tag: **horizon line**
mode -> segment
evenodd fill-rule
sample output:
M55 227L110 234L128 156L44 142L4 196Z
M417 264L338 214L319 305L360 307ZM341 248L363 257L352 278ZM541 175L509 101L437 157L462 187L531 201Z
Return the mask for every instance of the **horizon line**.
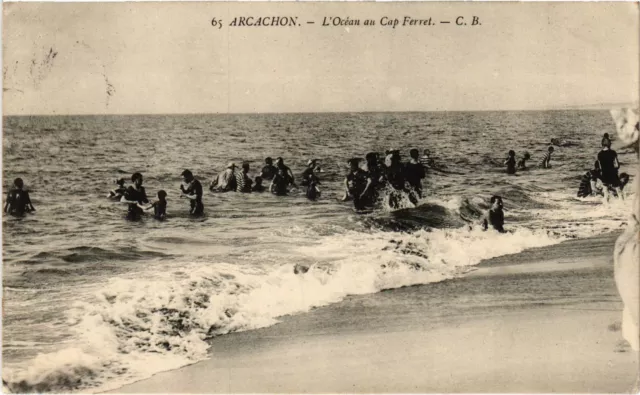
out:
M582 111L604 111L616 108L637 108L640 104L639 102L633 103L618 103L570 106L553 108L527 109L494 109L472 110L385 110L376 111L374 110L340 111L292 111L278 112L274 111L266 112L186 112L164 113L67 113L13 114L2 114L3 118L8 117L25 117L68 116L161 116L172 115L176 116L183 115L270 115L303 114L350 114L395 113L433 113L450 112L454 113L465 112L530 112L553 111L584 110Z

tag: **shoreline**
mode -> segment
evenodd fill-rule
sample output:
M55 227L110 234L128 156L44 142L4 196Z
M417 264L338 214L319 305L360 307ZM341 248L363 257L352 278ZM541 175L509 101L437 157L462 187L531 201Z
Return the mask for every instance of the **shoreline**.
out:
M557 244L485 260L461 277L436 283L386 290L374 294L350 296L338 303L313 309L306 313L280 317L280 323L269 327L224 335L210 340L210 358L175 370L162 372L107 393L236 393L402 392L630 392L637 378L638 355L623 345L619 325L622 307L613 278L613 247L619 231L589 238L570 240Z

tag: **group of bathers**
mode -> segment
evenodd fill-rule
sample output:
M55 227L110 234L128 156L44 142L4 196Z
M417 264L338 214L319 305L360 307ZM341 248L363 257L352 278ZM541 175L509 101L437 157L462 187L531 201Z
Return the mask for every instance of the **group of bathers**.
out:
M411 149L409 162L402 163L399 150L387 150L384 155L372 152L366 155L365 164L361 168L361 159L353 158L348 161L350 169L345 178L345 195L343 200L353 200L356 210L372 209L378 201L379 191L390 185L389 203L391 207L398 207L403 194L414 203L423 196L422 179L426 176L425 168L433 162L427 149L423 158L418 158L418 149ZM291 187L296 188L295 178L290 168L284 164L284 160L279 156L274 163L273 158L267 157L259 175L252 180L249 176L250 164L245 162L239 168L231 161L224 170L213 179L209 186L210 191L218 193L227 192L258 193L266 191L263 181L270 181L268 191L275 195L282 196L287 195ZM166 219L167 193L163 190L158 191L156 201L150 203L143 185L143 175L135 172L131 178L131 184L126 188L124 179L116 180L117 188L109 192L109 198L128 204L127 219L138 220L146 210L153 210L155 219ZM190 216L201 216L204 212L204 206L202 202L203 189L201 184L194 176L190 170L184 170L181 175L183 179L180 189L180 197L190 200ZM305 195L310 200L316 200L320 195L320 181L318 174L322 171L318 159L310 159L301 176L300 186L305 188Z
M620 166L616 151L611 149L611 140L607 132L605 133L601 141L602 148L598 154L592 169L587 171L582 177L578 191L577 196L582 197L601 195L608 199L610 195L624 197L622 193L630 178L627 173L619 173Z

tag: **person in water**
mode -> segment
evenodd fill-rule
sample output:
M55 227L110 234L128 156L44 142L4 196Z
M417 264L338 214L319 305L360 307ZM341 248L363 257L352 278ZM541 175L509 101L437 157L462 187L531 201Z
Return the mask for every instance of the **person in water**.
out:
M203 214L204 210L203 201L202 203L203 189L201 183L194 177L191 171L187 169L182 172L183 182L180 186L180 189L182 193L181 197L186 198L190 200L190 214L195 216Z
M404 167L404 176L411 189L409 197L414 204L423 197L422 179L426 177L424 166L419 162L419 151L416 149L411 149L409 162L406 163Z
M236 166L234 162L229 162L225 171L219 174L211 183L209 189L212 191L222 192L235 191L236 189L236 179L235 172Z
M525 170L527 169L526 165L526 161L530 159L531 158L529 153L527 152L525 152L522 158L518 161L517 165L517 169L521 170Z
M399 207L401 198L403 192L407 192L405 185L406 180L405 176L405 172L401 163L400 155L398 151L393 150L388 157L387 166L385 170L385 178L387 182L392 188L392 190L389 195L389 205L391 208L395 208ZM414 197L411 201L415 204L417 202Z
M260 175L261 179L271 181L274 177L277 171L276 167L274 166L273 165L273 161L271 157L267 157L265 160L265 165L262 169Z
M594 170L589 170L582 176L579 187L577 195L579 197L583 197L594 196L602 193L602 185L599 178L599 173L597 169L592 169Z
M24 181L20 178L16 178L13 184L13 188L8 193L4 208L5 213L16 216L21 216L26 213L36 211L33 205L32 205L28 191L24 190Z
M487 230L490 226L494 229L501 233L505 233L504 227L504 221L503 202L501 197L493 195L490 200L491 206L485 216L481 220L483 230Z
M254 180L254 183L252 187L252 192L255 192L260 193L265 191L265 188L262 183L262 179L261 176L256 176Z
M289 176L286 171L286 170L282 168L278 168L269 188L270 192L278 196L283 196L287 195L288 191L288 187L290 183Z
M317 177L315 173L317 166L317 160L313 159L310 159L307 163L307 167L303 172L301 177L301 181L300 185L302 186L306 186L308 185L311 178L311 177L315 177L317 180Z
M507 167L507 174L516 174L516 166L515 151L511 150L508 153L508 157L505 161L504 163Z
M276 160L276 167L278 171L282 170L282 171L285 175L287 179L288 184L289 184L294 187L296 187L294 176L290 168L284 164L283 158L279 156Z
M554 151L554 147L553 146L549 146L547 151L539 163L539 167L544 168L546 169L551 168L550 159L551 161L551 156Z
M119 186L115 189L110 191L107 198L120 200L126 190L125 183L125 178L121 178L115 181L115 183Z
M423 155L420 159L420 163L425 167L433 168L434 166L434 161L432 157L431 158L431 153L429 149L424 149L423 154Z
M163 190L157 191L157 201L154 202L147 208L144 209L147 210L154 209L154 218L161 221L166 219L166 213L167 203L166 199L167 193Z
M384 187L385 181L384 172L383 172L379 162L379 156L376 152L371 152L366 154L365 158L366 162L366 172L371 182L368 188L366 188L363 194L367 204L373 206L378 200L380 190Z
M318 177L312 172L307 178L306 193L306 197L310 200L315 201L320 197L321 193L320 189L319 189L318 185L320 185L320 181Z
M624 189L625 187L628 183L630 178L628 174L626 173L621 173L619 177L620 184L619 185L619 191L616 189L611 187L607 187L609 192L615 197L619 197L623 199L625 198L625 194Z
M345 183L345 195L342 201L347 201L350 197L354 202L354 208L359 211L372 207L372 203L369 198L369 188L371 187L372 181L369 175L359 167L359 158L353 158L348 161L350 169L345 178L344 185Z
M131 178L132 185L128 187L122 197L121 202L128 204L127 220L139 220L144 212L142 211L148 207L142 206L149 204L145 189L142 185L143 183L143 177L141 173L134 173Z
M235 173L236 177L236 191L243 193L252 193L252 180L249 178L248 173L250 169L250 166L248 162L243 162L242 166L240 171Z
M610 148L611 146L611 140L602 138L602 150L599 152L597 157L598 167L600 171L600 177L604 186L605 197L608 201L608 191L613 190L617 196L621 196L620 183L618 172L620 166L618 160L616 152Z

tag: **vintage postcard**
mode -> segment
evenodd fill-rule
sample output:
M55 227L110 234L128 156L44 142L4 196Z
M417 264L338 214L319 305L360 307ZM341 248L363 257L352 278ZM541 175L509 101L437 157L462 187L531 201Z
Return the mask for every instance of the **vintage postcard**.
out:
M640 261L638 187L639 14L637 3L512 3L124 2L116 3L3 3L2 45L3 297L2 373L4 393L626 393L638 391L638 267Z

